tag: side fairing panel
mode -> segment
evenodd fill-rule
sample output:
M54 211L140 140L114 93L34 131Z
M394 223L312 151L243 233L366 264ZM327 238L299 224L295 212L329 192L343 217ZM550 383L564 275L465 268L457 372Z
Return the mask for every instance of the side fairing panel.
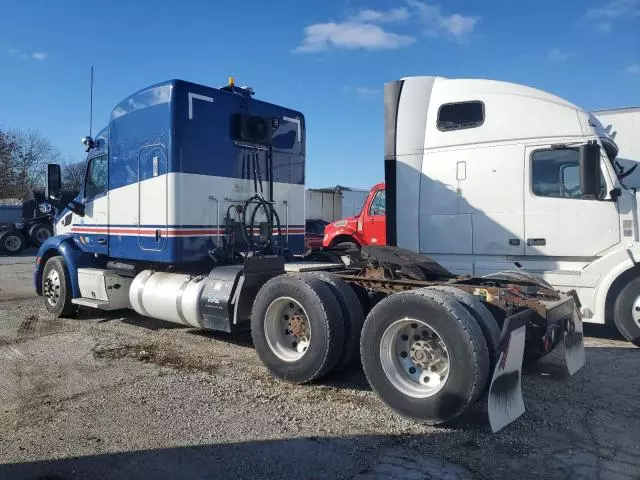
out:
M429 105L430 93L436 80L434 77L417 77L404 80L398 95L397 88L392 92L385 90L398 98L386 98L385 101L397 101L396 117L385 116L385 142L395 139L395 167L392 171L396 178L386 178L387 187L394 190L391 197L395 196L390 207L396 209L392 214L395 218L395 238L397 246L419 252L420 212L416 205L420 200L420 188L422 180L422 166L424 150L426 121ZM393 220L388 229L394 229Z

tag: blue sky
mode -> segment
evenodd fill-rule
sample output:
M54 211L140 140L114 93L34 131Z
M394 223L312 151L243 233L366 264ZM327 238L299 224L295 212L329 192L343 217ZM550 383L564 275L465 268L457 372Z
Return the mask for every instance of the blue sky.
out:
M105 123L112 108L131 92L165 79L178 78L221 87L232 74L240 85L251 85L257 93L255 97L301 110L307 118L307 184L311 186L346 185L365 188L383 179L383 108L381 91L384 82L408 75L441 75L451 77L480 77L519 82L549 91L588 109L640 105L640 0L577 0L522 2L505 1L332 0L245 0L241 2L203 1L55 1L3 0L0 21L0 124L6 128L36 128L51 139L66 157L82 159L80 139L88 130L89 66L95 65L94 131Z

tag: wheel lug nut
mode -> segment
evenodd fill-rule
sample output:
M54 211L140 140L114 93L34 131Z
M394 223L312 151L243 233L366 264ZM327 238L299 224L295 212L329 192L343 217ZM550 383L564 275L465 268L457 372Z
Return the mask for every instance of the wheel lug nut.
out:
M402 351L400 354L400 355L402 358L406 358L408 355L406 351Z
M410 367L409 369L409 373L412 374L414 374L416 372L416 368L414 367Z

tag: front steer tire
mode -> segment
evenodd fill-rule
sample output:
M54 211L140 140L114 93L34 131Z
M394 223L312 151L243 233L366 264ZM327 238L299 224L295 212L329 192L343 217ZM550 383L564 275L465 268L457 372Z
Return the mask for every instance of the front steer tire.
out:
M636 277L625 285L620 291L614 303L613 314L614 322L621 335L636 346L640 347L640 320L635 320L640 318L640 277Z
M320 378L330 372L340 360L344 346L345 325L340 305L330 287L317 277L284 274L273 278L263 285L256 296L253 305L251 319L251 335L258 356L262 362L275 377L294 383L306 383ZM267 316L271 305L288 298L292 299L304 309L311 333L308 347L300 359L286 361L280 357L269 344L266 333L267 323L271 321Z
M396 412L412 420L432 425L445 423L459 416L477 401L485 390L489 377L490 360L484 335L476 321L463 306L442 293L427 289L392 294L381 301L373 308L365 321L361 343L361 356L365 374L372 388L385 403ZM396 386L385 371L381 356L387 354L386 350L381 354L385 332L396 323L407 319L420 321L437 333L446 346L449 360L449 374L440 390L429 396L410 395Z
M67 269L61 256L54 256L48 259L43 270L42 281L42 289L45 307L49 313L57 318L73 315L77 310L77 306L72 303L72 290L69 275ZM51 293L51 298L47 297L45 293L48 289ZM47 284L48 279L50 283Z

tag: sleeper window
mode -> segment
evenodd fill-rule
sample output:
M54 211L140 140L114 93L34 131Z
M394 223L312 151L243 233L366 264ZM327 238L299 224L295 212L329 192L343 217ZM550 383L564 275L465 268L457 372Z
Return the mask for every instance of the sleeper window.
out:
M479 101L472 101L470 102L465 102L446 104L441 106L438 112L437 124L437 128L442 131L447 131L471 128L477 127L483 124L484 120L484 104Z

